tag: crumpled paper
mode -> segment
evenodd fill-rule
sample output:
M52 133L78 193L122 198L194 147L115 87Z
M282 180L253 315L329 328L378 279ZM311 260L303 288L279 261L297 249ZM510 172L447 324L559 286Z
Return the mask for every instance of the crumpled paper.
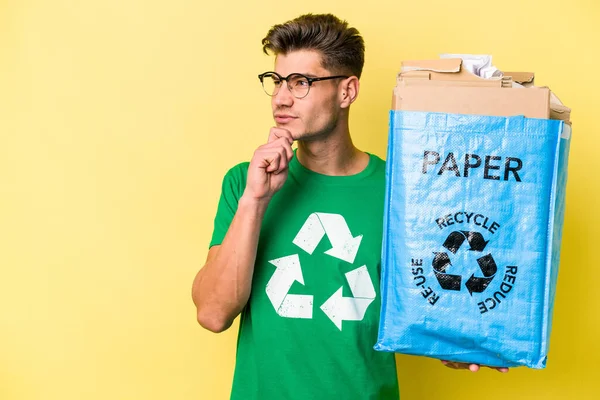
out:
M463 68L480 77L486 79L502 79L503 73L494 66L492 64L492 56L490 55L455 54L441 54L440 57L444 59L451 58L459 58L463 60Z

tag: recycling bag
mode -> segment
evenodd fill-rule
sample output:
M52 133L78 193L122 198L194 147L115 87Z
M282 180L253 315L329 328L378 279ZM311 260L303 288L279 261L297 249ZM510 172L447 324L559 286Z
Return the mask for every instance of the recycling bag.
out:
M554 120L402 111L390 111L390 121L387 159L381 289L382 303L377 350L427 356L446 360L502 367L526 366L532 368L544 368L546 364L559 261L571 127L561 121Z

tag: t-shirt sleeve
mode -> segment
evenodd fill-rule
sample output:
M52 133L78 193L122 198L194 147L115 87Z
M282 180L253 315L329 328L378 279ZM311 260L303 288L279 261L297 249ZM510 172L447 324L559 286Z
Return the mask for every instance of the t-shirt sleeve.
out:
M221 194L214 222L214 227L211 242L210 240L209 248L215 245L221 245L237 210L239 200L241 197L245 188L248 167L249 163L245 162L237 165L229 170L226 174L223 180Z

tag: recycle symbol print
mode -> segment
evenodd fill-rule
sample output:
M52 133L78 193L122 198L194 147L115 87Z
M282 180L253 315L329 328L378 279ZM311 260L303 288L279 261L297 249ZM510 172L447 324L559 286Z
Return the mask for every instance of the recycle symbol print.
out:
M322 213L311 213L292 242L311 256L323 238L327 236L332 246L325 254L344 261L353 264L362 240L362 235L353 237L343 216L338 214ZM276 268L266 287L266 293L277 313L280 317L312 319L313 315L313 295L288 294L295 280L304 286L304 279L298 253L268 261ZM375 288L366 266L364 265L344 274L353 296L349 297L342 297L342 285L319 307L336 326L341 332L342 328L342 321L362 321L368 307L376 297Z
M465 284L471 296L475 293L480 293L484 291L493 279L497 271L497 267L492 255L489 253L476 259L483 276L476 276L472 274ZM451 274L447 272L452 264L447 252L434 252L435 256L432 263L435 275L441 287L446 290L458 291L461 289L462 277L458 275ZM455 255L466 240L470 246L469 251L482 253L489 241L485 241L481 233L477 232L459 231L453 231L446 239L443 246Z

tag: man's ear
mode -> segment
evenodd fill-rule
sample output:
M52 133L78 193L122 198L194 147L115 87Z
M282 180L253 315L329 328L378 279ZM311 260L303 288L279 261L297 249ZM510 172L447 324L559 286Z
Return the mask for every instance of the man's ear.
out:
M340 108L347 108L355 101L358 96L360 85L358 78L355 76L351 76L351 77L344 79L340 87Z

